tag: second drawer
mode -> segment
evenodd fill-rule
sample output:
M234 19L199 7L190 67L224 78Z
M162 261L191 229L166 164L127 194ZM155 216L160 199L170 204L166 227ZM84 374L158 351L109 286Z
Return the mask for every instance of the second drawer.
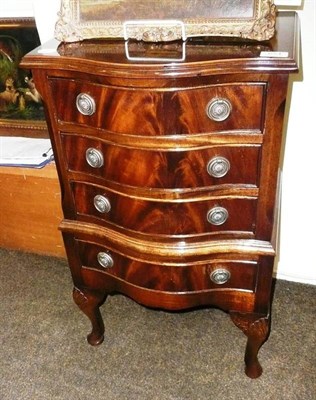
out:
M188 151L154 151L107 144L98 139L89 138L77 135L62 134L64 152L68 170L89 174L118 183L138 187L165 188L182 188L203 187L226 184L243 184L259 186L258 177L258 168L260 160L260 145L231 145L227 146L219 145L204 149Z

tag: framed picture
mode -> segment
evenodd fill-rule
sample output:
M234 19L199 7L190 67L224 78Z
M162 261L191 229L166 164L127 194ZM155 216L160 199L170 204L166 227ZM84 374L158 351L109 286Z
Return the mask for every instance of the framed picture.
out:
M177 40L195 36L214 36L237 37L261 41L270 39L274 34L276 10L273 0L157 0L62 0L58 20L56 25L55 34L56 39L66 42L72 42L95 38L120 38L141 40L151 42L161 42Z
M38 46L40 42L35 23L34 18L0 18L0 135L28 136L47 137L47 128L40 94L38 92L32 78L30 71L19 68L19 64L23 56L28 52Z

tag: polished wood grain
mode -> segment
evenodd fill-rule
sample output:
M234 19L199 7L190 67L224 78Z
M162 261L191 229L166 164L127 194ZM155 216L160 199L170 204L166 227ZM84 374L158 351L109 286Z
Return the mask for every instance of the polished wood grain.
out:
M64 107L62 102L56 102L56 112L59 120L93 126L117 133L151 136L191 134L229 130L261 129L263 98L265 86L263 83L254 84L244 83L233 83L229 85L219 84L204 88L163 90L159 89L149 90L145 88L137 90L133 88L122 89L93 84L89 81L76 81L67 79L52 79L50 83L52 96L56 98L67 98L72 107ZM215 98L221 98L228 99L232 107L232 113L226 121L217 122L209 118L206 111L208 103ZM88 93L96 102L96 112L90 116L83 116L75 107L77 96L81 93Z
M83 219L93 221L97 223L109 222L131 230L150 234L179 235L198 234L210 232L234 231L255 232L255 227L256 199L245 199L236 197L231 199L223 198L217 198L213 200L203 201L181 201L181 196L174 202L168 201L162 202L158 199L152 199L148 201L127 196L117 195L101 188L79 183L73 183L73 189L78 218L87 217ZM212 225L207 219L207 214L213 207L224 207L229 213L228 219L221 225ZM94 206L94 196L101 195L108 199L111 205L111 210L107 213L100 213Z
M184 266L176 268L172 266L165 266L154 264L145 263L127 258L110 251L106 248L81 241L78 241L80 257L83 268L88 268L94 270L100 271L105 274L110 274L134 285L154 290L181 293L213 289L221 291L224 289L239 289L254 292L257 279L257 262L246 260L227 260L223 259L214 261L203 265L196 265ZM227 283L219 284L212 282L210 276L212 272L219 268L223 268L227 270L231 273L231 277ZM97 254L102 251L109 252L114 260L114 267L106 269L99 264L97 258Z
M98 176L106 181L111 181L126 185L138 187L163 188L196 188L230 184L238 184L258 186L258 169L261 146L251 145L215 145L209 148L197 151L177 151L161 152L145 150L139 147L129 148L124 146L110 145L98 137L90 138L85 136L62 134L63 148L68 169L75 172L82 172L86 174L86 179L89 179L88 175ZM207 164L216 157L224 157L230 162L230 168L227 174L220 178L214 178L207 171ZM107 164L99 168L93 168L86 162L86 152L88 148L95 148L102 152ZM172 151L175 141L173 137L169 146ZM72 150L75 145L79 153L74 154ZM256 168L249 168L250 164Z
M176 266L182 265L186 265L194 263L199 264L207 262L214 259L218 254L227 254L232 253L237 254L241 257L266 256L275 256L275 250L270 242L253 239L244 240L243 235L231 233L228 235L218 236L215 240L212 234L204 235L189 235L183 236L175 235L171 236L157 235L147 235L143 233L133 231L131 236L130 231L117 227L113 230L113 226L102 226L89 222L80 222L64 219L60 225L60 229L66 234L72 234L76 237L89 242L99 244L132 258L144 261Z
M248 339L247 343L245 355L245 374L251 378L258 378L262 373L262 368L258 360L257 355L259 349L267 338L269 334L270 326L270 321L268 317L262 317L259 315L256 316L255 314L251 316L245 314L232 312L230 315L232 320L235 324L238 327L245 333Z
M92 331L88 336L89 343L95 345L103 342L104 328L99 307L107 295L120 292L147 306L177 311L202 305L215 306L229 312L233 321L248 337L245 360L247 375L255 379L263 372L256 355L269 333L273 263L277 249L275 241L280 155L283 138L283 122L289 74L298 70L298 22L294 12L278 16L276 37L267 43L226 42L215 38L193 39L185 43L175 43L176 51L186 51L185 61L175 62L131 61L126 56L126 43L119 41L93 41L60 45L55 53L44 48L25 57L22 65L32 68L35 81L43 98L61 186L64 219L60 224L74 285L74 301L91 321ZM222 121L215 121L206 114L209 103L216 98L225 98L231 105L230 115ZM225 157L231 166L225 176L217 178L207 172L208 163L215 157ZM76 98L81 92L93 97L96 107L92 116L82 115L76 105ZM228 212L228 218L221 226L208 223L207 214L214 207L224 207ZM103 155L103 166L91 167L86 159L86 150L93 147ZM103 214L95 208L94 199L99 194L110 201L110 210ZM150 56L153 48L144 43L127 43L136 52ZM210 277L217 270L222 270L230 276L226 283L215 283ZM99 253L104 253L114 263L103 267L98 260ZM154 52L162 58L169 45L154 45Z

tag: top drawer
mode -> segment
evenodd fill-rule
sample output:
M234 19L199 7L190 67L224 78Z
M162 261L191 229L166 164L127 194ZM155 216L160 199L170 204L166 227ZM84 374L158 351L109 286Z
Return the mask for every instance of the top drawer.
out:
M208 86L203 88L151 90L127 88L114 88L102 85L79 81L60 78L50 78L53 99L65 99L55 103L58 120L68 122L88 125L93 127L105 129L116 133L152 136L163 135L171 135L238 130L261 130L265 83L244 83Z

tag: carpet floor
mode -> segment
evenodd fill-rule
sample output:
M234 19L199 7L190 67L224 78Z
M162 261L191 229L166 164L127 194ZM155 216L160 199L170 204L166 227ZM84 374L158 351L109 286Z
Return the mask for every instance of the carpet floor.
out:
M121 295L110 296L101 308L106 328L105 342L100 346L94 348L86 343L86 335L90 330L90 324L87 318L72 301L72 284L66 260L0 249L0 256L0 400L214 400L307 400L316 398L316 286L312 286L277 280L272 313L272 327L269 340L262 347L259 356L264 372L260 378L251 381L244 373L243 360L246 338L225 313L216 309L206 308L188 312L173 313L148 309Z

